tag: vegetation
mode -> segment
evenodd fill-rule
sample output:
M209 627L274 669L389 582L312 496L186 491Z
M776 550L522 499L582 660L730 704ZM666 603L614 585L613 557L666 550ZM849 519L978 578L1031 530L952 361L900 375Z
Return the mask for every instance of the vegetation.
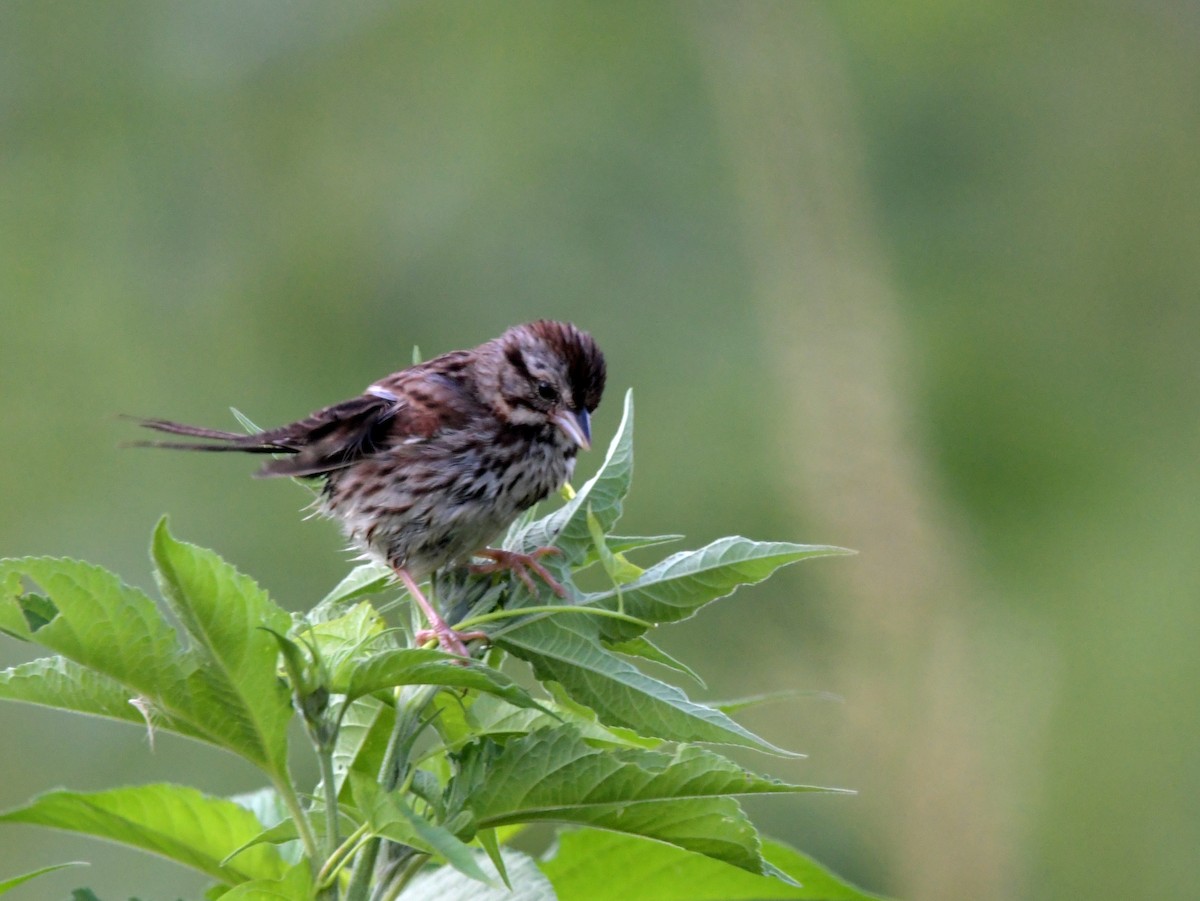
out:
M150 731L180 734L237 755L261 771L266 787L250 796L216 798L180 782L119 787L99 792L51 791L0 819L84 833L160 855L211 878L208 899L476 899L867 898L810 859L778 843L762 840L735 796L830 791L758 775L706 746L718 744L788 755L731 718L732 705L704 705L640 668L648 662L694 682L697 674L650 641L651 630L690 617L705 605L798 560L845 552L837 548L726 538L640 568L625 555L678 538L613 535L632 473L632 398L628 396L621 425L599 472L554 513L515 522L503 544L524 551L552 544L561 552L546 561L572 592L565 604L545 590L536 598L519 581L444 571L435 580L436 595L458 628L488 631L487 659L464 661L432 647L413 647L411 625L388 627L393 587L387 571L371 563L357 568L305 614L290 614L214 552L176 540L163 519L153 534L151 553L165 608L103 568L68 559L24 558L0 563L0 630L54 653L0 673L0 697L129 722ZM319 767L320 785L305 795L292 777L288 727L299 718ZM551 851L536 858L509 844L526 826L546 821L562 828ZM518 681L504 671L508 661L524 661L532 677ZM0 894L34 875L0 884Z

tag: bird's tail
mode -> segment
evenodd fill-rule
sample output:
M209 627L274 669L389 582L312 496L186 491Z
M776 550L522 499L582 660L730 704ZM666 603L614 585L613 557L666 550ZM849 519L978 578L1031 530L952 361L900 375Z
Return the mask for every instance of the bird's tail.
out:
M168 434L207 439L202 442L145 440L126 443L130 447L152 447L165 449L255 453L264 454L295 453L298 448L271 441L269 433L241 434L199 427L162 419L131 417L125 417L145 428Z

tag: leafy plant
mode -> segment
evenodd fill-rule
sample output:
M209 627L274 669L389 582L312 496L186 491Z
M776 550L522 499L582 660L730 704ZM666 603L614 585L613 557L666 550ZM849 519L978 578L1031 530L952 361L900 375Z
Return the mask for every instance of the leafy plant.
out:
M504 546L521 551L552 544L561 552L545 561L571 593L565 604L544 589L536 598L519 582L445 571L435 579L436 596L458 628L489 632L487 660L460 660L431 647L413 647L411 627L388 627L380 601L395 590L385 569L361 565L305 615L290 615L215 553L177 540L161 521L150 546L157 580L174 627L156 602L103 569L70 559L32 558L0 561L0 631L51 650L53 655L0 672L0 697L136 723L152 732L174 732L238 755L261 770L267 787L251 796L219 799L178 783L143 785L96 792L52 791L0 816L1 822L34 824L98 836L164 856L211 878L207 899L536 899L867 898L807 858L776 843L764 843L734 798L741 795L827 791L755 775L700 742L788 754L740 725L719 707L699 703L638 667L643 659L692 674L647 638L652 629L690 617L703 606L796 560L843 552L836 548L727 538L640 569L625 554L675 539L613 536L632 471L632 399L626 398L625 416L600 471L559 509L539 519L527 516L510 528ZM300 793L289 770L288 726L294 716L304 724L322 778L311 796ZM557 848L539 860L512 849L509 839L536 821L560 825ZM538 687L531 691L500 669L511 659L528 663ZM583 592L575 577L594 566L600 588ZM37 873L0 883L3 892Z

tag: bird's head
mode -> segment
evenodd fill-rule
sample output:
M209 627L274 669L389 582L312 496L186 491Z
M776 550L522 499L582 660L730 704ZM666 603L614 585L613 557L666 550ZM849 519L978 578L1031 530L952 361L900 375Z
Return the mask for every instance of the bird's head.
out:
M600 403L606 376L604 356L591 336L569 323L543 320L509 328L503 335L480 347L479 374L485 400L491 401L500 419L517 426L539 426L552 422L579 447L590 448L590 415Z

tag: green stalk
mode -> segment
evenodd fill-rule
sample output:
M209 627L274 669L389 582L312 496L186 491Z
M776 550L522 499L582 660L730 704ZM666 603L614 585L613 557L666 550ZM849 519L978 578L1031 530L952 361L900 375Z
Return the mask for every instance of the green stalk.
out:
M413 856L380 899L380 901L394 901L417 873L429 857L429 854L419 853Z
M371 884L381 843L380 838L376 837L366 841L356 856L354 864L354 873L346 893L346 901L368 901Z
M406 768L399 765L405 759L422 723L422 716L424 709L437 693L439 686L433 685L420 685L400 692L401 697L407 694L412 700L405 704L402 711L398 710L396 723L380 769L380 781L386 791L393 791L399 783L401 770ZM401 701L398 697L397 702L398 709Z
M327 742L317 747L317 755L322 783L326 825L325 848L325 859L328 860L336 851L340 843L339 832L339 812L336 783L333 761L333 746Z
M316 881L318 888L322 888L336 878L338 872L344 864L368 839L367 835L368 829L364 823L356 829L326 860L317 877Z
M307 814L302 805L289 777L285 774L271 774L271 779L282 801L296 824L298 835L305 850L305 854L312 863L315 873L319 854L317 843Z
M397 698L397 712L396 721L379 772L379 781L385 791L391 792L396 789L403 771L407 769L407 755L422 724L422 712L438 691L438 686L425 685L399 690ZM354 874L347 892L346 901L367 901L382 840L375 836L364 844L355 861ZM402 702L407 695L407 703Z
M458 630L467 630L482 624L535 614L578 613L618 619L647 629L652 628L653 624L621 612L597 607L566 605L543 605L500 610L468 618L454 626Z

